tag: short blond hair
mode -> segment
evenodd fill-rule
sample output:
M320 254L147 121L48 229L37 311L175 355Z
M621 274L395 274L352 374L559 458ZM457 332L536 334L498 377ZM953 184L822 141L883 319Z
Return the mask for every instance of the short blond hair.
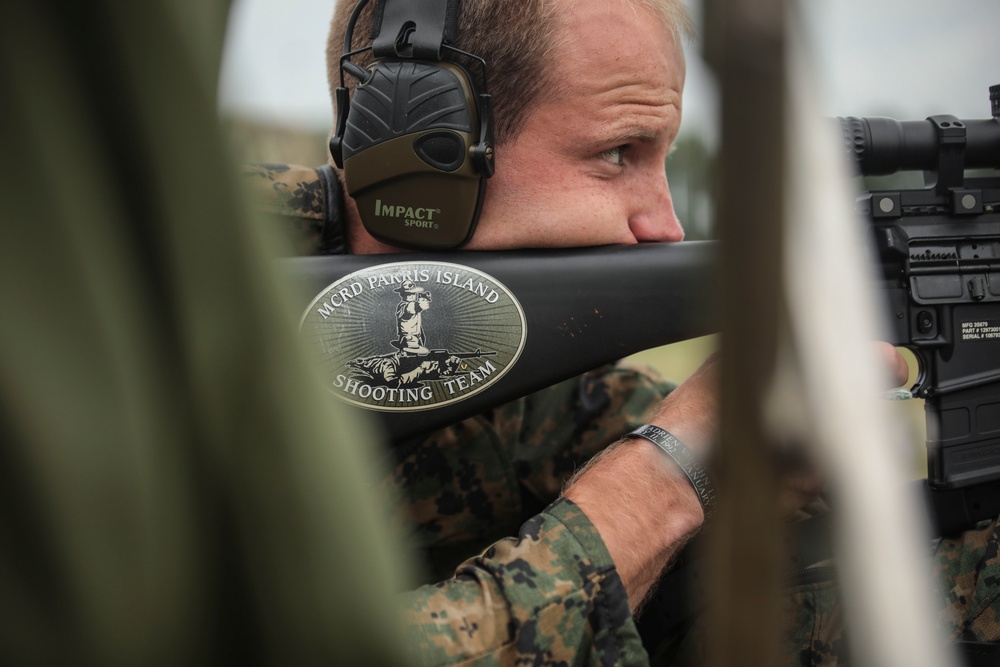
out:
M554 48L555 19L558 3L551 0L463 0L457 30L456 48L480 56L486 63L488 75L487 87L493 98L495 144L500 145L515 139L523 127L528 113L550 85L548 59ZM331 95L340 84L339 62L342 55L347 23L358 0L338 0L332 21L327 44L327 68ZM694 33L692 21L682 0L618 0L624 9L640 7L658 11L677 39L691 38ZM352 36L352 50L370 45L373 7L378 0L371 0L360 15ZM352 59L363 67L372 61L371 52ZM351 76L344 76L345 85L353 90L355 82Z

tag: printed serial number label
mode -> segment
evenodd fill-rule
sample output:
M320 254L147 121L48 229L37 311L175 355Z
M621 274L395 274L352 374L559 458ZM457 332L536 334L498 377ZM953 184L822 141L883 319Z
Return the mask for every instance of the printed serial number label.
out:
M980 320L978 321L967 321L961 323L961 337L963 341L970 340L983 340L1000 339L1000 320L986 321L988 320Z

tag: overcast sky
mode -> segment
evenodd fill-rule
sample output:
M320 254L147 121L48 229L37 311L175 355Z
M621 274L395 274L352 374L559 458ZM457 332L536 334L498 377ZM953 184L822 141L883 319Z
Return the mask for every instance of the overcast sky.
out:
M817 77L821 108L826 115L888 115L902 119L915 119L946 112L964 119L989 117L988 86L1000 83L1000 0L800 0L806 12L807 38ZM220 91L223 109L277 122L324 131L331 126L331 113L324 66L325 35L334 0L235 0L231 19ZM695 44L688 52L688 76L684 104L684 125L688 131L705 130L714 123L718 97Z

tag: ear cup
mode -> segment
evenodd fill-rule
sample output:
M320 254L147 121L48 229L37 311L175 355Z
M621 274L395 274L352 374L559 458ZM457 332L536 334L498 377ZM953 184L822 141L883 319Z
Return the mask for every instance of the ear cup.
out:
M343 144L343 153L345 160L358 152L378 143L403 135L431 129L448 129L469 133L473 132L475 109L469 83L464 71L444 63L428 63L416 61L382 61L374 65L365 81L358 84L351 102Z
M480 125L473 86L466 72L453 62L376 61L365 80L359 83L350 104L340 145L347 191L356 200L363 223L371 235L393 245L416 248L448 248L460 246L471 237L478 217L485 179L473 160L472 149L476 144Z

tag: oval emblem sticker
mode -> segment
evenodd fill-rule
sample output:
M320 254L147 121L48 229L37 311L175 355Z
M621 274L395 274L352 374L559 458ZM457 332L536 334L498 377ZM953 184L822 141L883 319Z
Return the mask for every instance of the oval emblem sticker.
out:
M309 305L299 327L309 348L319 358L326 385L336 396L349 403L378 411L413 411L441 407L475 395L496 382L513 366L523 349L526 336L526 323L523 311L513 294L495 278L467 266L431 261L391 263L372 267L348 275L325 288Z

